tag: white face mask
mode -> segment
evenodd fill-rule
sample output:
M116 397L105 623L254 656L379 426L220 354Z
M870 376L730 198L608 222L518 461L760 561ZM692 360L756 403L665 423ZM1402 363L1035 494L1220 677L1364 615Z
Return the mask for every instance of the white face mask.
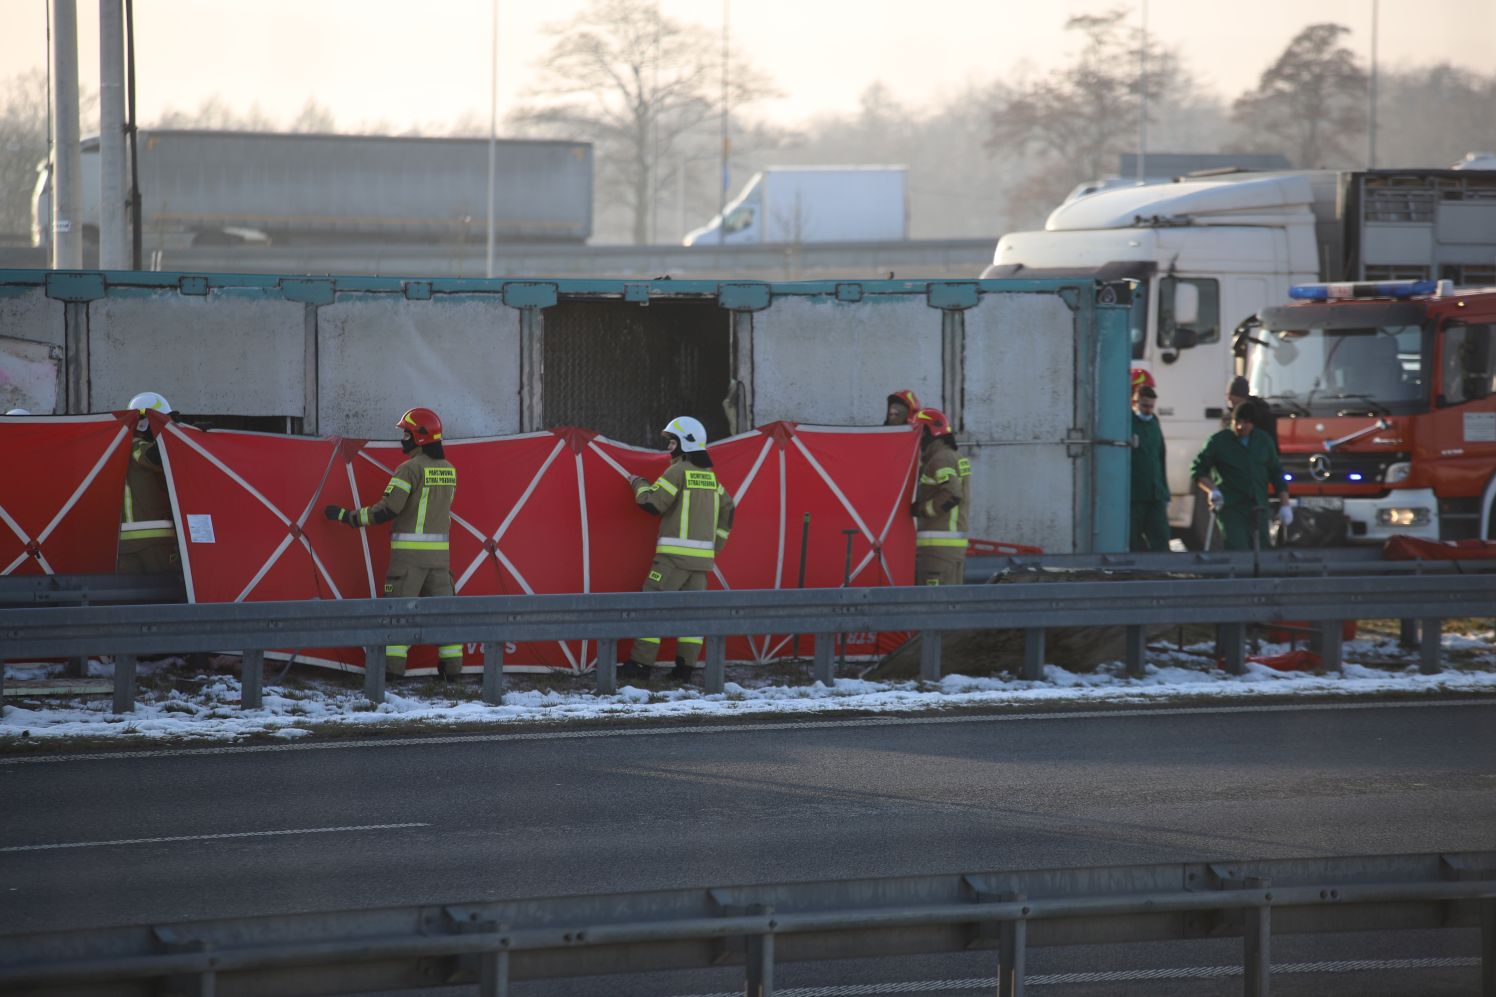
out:
M1154 413L1145 413L1134 410L1134 414L1140 419L1144 421L1151 421L1154 417Z

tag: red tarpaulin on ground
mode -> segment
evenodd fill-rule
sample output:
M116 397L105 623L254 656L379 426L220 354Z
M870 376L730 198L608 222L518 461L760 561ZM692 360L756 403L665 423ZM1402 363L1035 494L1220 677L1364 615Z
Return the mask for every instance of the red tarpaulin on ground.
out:
M1395 535L1387 540L1384 547L1384 557L1389 560L1440 560L1489 559L1496 558L1496 541L1473 539L1454 541L1434 541L1403 535Z
M379 594L388 560L388 525L357 531L321 518L326 503L354 507L374 503L404 456L397 444L218 431L207 433L164 423L163 446L175 499L190 599L201 601L366 597ZM628 591L639 589L651 558L658 520L636 507L627 480L632 473L655 478L667 464L664 454L619 444L582 429L565 428L511 437L451 442L444 449L459 473L452 528L451 566L458 595ZM825 587L843 584L850 529L852 585L909 584L913 575L913 523L907 513L916 468L918 435L907 429L799 427L781 422L716 443L710 450L720 479L739 504L732 539L718 562L711 586L734 588L792 588L797 585L804 514L811 515L804 586ZM595 643L574 641L506 645L507 666L583 671L595 665ZM764 661L789 654L791 637L765 635L729 641L730 659ZM342 667L361 667L361 651L297 650L299 658ZM413 648L408 669L417 673L435 666L433 648ZM848 654L873 654L876 634L850 636ZM464 657L467 669L481 668L481 650L470 644Z
M0 575L109 573L115 570L126 464L130 448L133 411L80 416L30 416L0 417L0 446L10 467L0 482Z

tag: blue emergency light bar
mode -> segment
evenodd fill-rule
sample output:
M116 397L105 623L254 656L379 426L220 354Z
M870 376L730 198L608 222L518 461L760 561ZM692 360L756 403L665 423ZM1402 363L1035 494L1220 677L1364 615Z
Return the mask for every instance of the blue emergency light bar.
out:
M1434 294L1438 289L1438 282L1431 280L1400 280L1396 281L1316 283L1292 286L1288 294L1293 299L1307 301L1320 301L1365 298L1409 298L1414 296Z

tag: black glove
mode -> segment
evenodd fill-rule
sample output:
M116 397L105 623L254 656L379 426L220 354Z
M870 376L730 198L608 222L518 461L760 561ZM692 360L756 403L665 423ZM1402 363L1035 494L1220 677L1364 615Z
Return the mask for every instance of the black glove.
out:
M330 520L346 523L349 526L357 528L357 524L351 511L336 505L327 505L324 509L324 516Z
M921 504L917 501L911 503L910 511L911 516L917 519L922 517L922 513L920 509Z

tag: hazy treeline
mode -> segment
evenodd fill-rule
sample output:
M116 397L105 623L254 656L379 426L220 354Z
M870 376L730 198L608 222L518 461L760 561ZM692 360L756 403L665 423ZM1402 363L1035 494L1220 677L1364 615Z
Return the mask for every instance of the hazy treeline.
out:
M1364 168L1368 160L1368 72L1343 25L1309 23L1261 73L1257 87L1229 98L1204 92L1193 68L1217 58L1210 53L1149 44L1146 83L1139 73L1140 39L1127 11L1112 10L1071 18L1065 26L1084 42L1070 62L1049 71L1023 71L959 92L933 105L915 105L880 83L867 87L856 110L787 126L771 119L759 108L777 93L772 80L754 69L751 51L734 53L726 88L731 123L730 198L757 169L780 164L908 164L913 238L986 237L1041 224L1048 212L1074 185L1118 171L1118 154L1137 151L1138 115L1146 88L1149 151L1280 153L1298 167ZM595 242L672 242L715 215L721 196L721 51L707 26L666 19L651 0L593 0L582 16L550 27L550 46L533 66L535 83L523 104L506 115L505 135L564 137L596 144ZM1496 149L1496 76L1439 63L1378 70L1376 165L1448 168L1468 151ZM0 81L0 234L27 230L36 164L46 156L46 76L36 71ZM454 124L349 122L312 99L291 120L276 120L255 107L237 110L211 95L194 109L172 110L141 126L433 135L487 135L486 108L473 108ZM96 127L97 113L85 108L85 132Z

